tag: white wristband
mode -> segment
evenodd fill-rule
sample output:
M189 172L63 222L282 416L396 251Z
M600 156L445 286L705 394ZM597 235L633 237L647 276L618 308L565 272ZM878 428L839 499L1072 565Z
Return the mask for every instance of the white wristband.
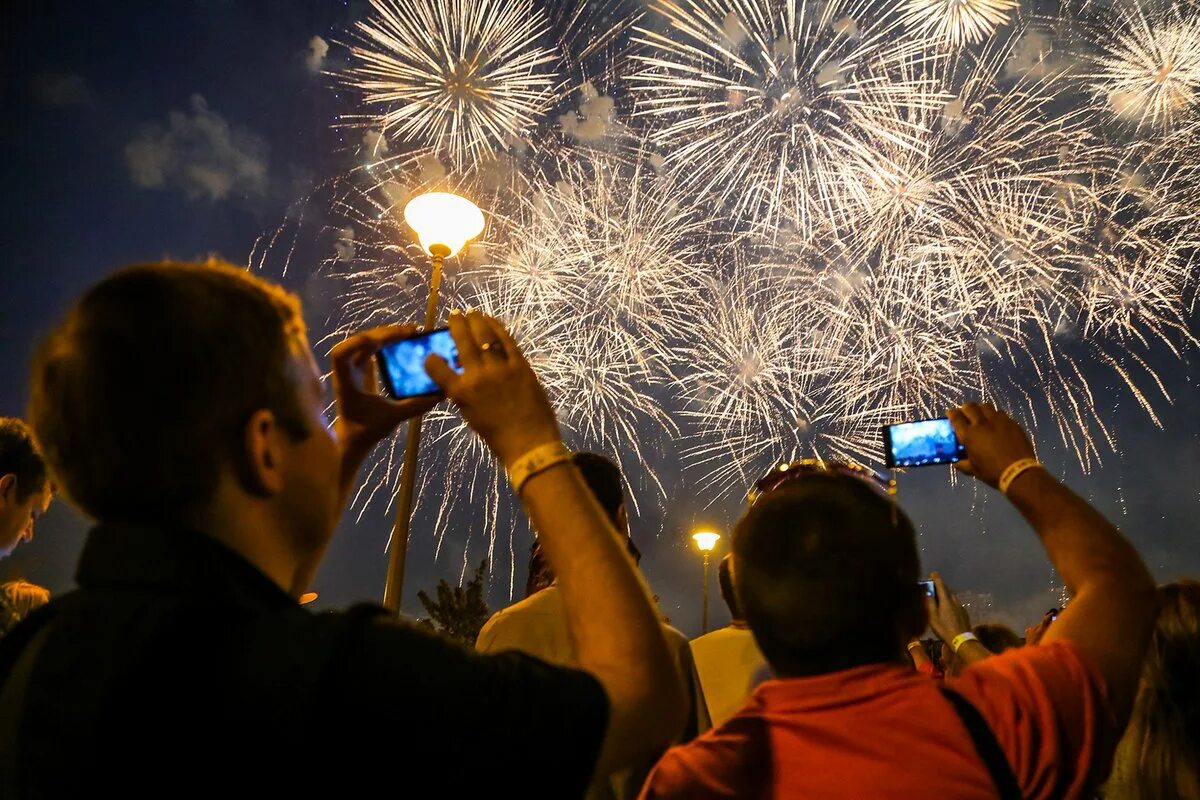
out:
M952 641L951 645L953 652L957 653L961 646L968 641L978 641L978 637L971 631L967 631L956 636Z

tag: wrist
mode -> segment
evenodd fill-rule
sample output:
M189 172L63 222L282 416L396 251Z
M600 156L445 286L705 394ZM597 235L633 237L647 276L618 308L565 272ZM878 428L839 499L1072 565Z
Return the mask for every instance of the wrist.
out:
M508 465L506 468L509 479L515 493L519 496L530 481L540 475L573 461L574 455L560 440L554 440L534 447Z
M535 449L557 443L561 445L563 441L560 431L554 426L533 431L493 448L493 452L506 470L511 469L517 462Z
M971 630L967 630L953 637L950 643L952 651L957 654L960 649L970 641L978 641L976 636Z
M1036 458L1030 456L1017 459L1008 465L1001 473L996 483L996 487L1004 494L1008 495L1013 485L1018 479L1032 471L1043 468Z

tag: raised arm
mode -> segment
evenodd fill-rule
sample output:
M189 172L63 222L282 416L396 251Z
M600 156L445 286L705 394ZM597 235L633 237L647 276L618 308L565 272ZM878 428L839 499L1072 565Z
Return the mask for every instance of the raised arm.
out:
M559 583L580 666L602 682L610 702L610 719L597 767L599 775L661 751L679 735L686 717L686 700L649 593L618 535L571 461L562 461L528 479L521 490L522 501ZM560 430L544 391L514 340L497 321L476 313L451 315L450 325L464 373L456 374L440 357L430 356L425 368L506 468L537 447L561 442Z
M1046 633L1040 644L1069 639L1085 652L1105 677L1117 723L1124 725L1135 697L1145 652L1154 623L1154 583L1133 546L1095 509L1038 466L1021 472L1006 488L1006 495L1036 531L1055 569L1062 577L1074 600ZM958 467L996 488L1006 468L1021 460L1034 458L1033 446L1019 426L1006 414L989 405L969 404L948 413L969 458Z
M931 628L941 641L950 647L964 667L990 657L992 653L976 639L972 638L964 640L960 639L961 635L973 633L968 611L953 592L947 587L938 573L934 572L931 576L936 585L936 596L925 600ZM957 648L953 647L956 641L959 643Z

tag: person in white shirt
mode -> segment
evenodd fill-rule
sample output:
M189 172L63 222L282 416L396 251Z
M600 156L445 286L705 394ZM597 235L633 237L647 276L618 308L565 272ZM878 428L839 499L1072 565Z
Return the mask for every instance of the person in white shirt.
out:
M719 726L743 706L751 693L758 684L771 677L768 666L742 614L734 591L733 572L731 556L727 555L720 563L718 571L720 592L731 613L731 624L693 640L691 647L702 690L713 726Z
M476 649L484 654L516 649L562 667L577 667L577 657L569 629L563 599L549 565L542 556L539 544L536 540L531 554L525 599L494 614L482 628L477 638ZM628 551L635 565L640 562L641 555L629 534L628 517L624 501L624 483L619 469L609 458L593 453L576 453L573 459L585 482L620 533L625 534ZM687 742L709 729L711 725L687 638L683 633L664 623L663 631L690 700L688 720L681 742ZM650 760L642 766L620 770L616 773L594 779L586 795L589 800L622 800L636 797L655 760Z

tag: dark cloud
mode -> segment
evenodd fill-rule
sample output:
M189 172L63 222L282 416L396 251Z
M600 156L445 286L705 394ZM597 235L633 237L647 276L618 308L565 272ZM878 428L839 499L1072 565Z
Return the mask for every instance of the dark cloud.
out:
M209 108L204 98L198 94L191 96L190 111L173 111L169 113L167 126L151 125L125 147L125 158L133 184L143 188L160 189L170 186L182 189L192 199L224 200L232 193L248 197L265 195L268 185L268 147L265 141L251 131L231 126L224 117Z
M41 103L47 106L62 108L94 105L94 97L83 76L72 72L54 72L37 75L31 80L31 87L34 97Z
M329 51L329 45L327 41L319 36L313 36L309 41L304 54L305 63L308 70L315 74L321 72L327 55Z

